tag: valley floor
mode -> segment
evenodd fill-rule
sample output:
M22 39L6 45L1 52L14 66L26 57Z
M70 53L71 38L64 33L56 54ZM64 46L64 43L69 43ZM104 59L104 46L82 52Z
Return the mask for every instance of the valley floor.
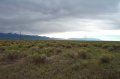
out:
M109 42L91 41L73 41L61 40L63 41L57 40L0 40L0 79L120 79L120 42Z

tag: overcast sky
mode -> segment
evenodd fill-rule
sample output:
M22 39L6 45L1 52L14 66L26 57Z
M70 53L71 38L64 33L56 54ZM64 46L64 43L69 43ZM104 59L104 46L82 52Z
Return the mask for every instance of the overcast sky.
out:
M0 0L0 32L7 32L19 33L21 30L23 34L30 34L43 35L52 37L65 38L77 38L86 36L89 37L94 38L98 38L104 40L119 40L120 42L120 0Z

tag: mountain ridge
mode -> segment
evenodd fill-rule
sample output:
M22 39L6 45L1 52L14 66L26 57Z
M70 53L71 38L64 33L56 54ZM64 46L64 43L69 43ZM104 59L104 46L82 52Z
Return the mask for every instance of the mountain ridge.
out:
M56 38L52 38L44 36L32 35L19 34L13 33L0 33L0 39L28 39L41 40L49 40L54 39Z
M40 40L65 40L67 39L61 38L53 38L45 36L31 35L20 34L14 33L0 33L0 39L27 39ZM102 41L100 39L94 38L68 38L67 40L79 40L92 41Z

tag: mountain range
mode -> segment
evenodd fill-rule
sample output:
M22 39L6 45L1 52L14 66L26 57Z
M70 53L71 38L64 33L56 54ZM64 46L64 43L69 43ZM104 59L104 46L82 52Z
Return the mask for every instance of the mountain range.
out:
M22 34L10 33L0 33L0 39L28 39L41 40L51 40L56 38L52 38L44 36L32 35L26 35Z
M70 38L67 40L79 40L92 41L102 41L100 39L96 38Z
M60 38L52 38L44 36L32 35L16 34L17 33L0 33L0 39L27 39L40 40L64 40L66 39ZM66 40L80 40L94 41L102 41L100 39L94 38L70 38Z

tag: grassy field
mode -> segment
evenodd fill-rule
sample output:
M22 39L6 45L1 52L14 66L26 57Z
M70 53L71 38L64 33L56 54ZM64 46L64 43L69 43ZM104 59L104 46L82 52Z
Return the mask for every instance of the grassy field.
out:
M98 42L90 41L67 41L45 40L0 40L0 79L120 79L120 42L102 42L96 41Z

